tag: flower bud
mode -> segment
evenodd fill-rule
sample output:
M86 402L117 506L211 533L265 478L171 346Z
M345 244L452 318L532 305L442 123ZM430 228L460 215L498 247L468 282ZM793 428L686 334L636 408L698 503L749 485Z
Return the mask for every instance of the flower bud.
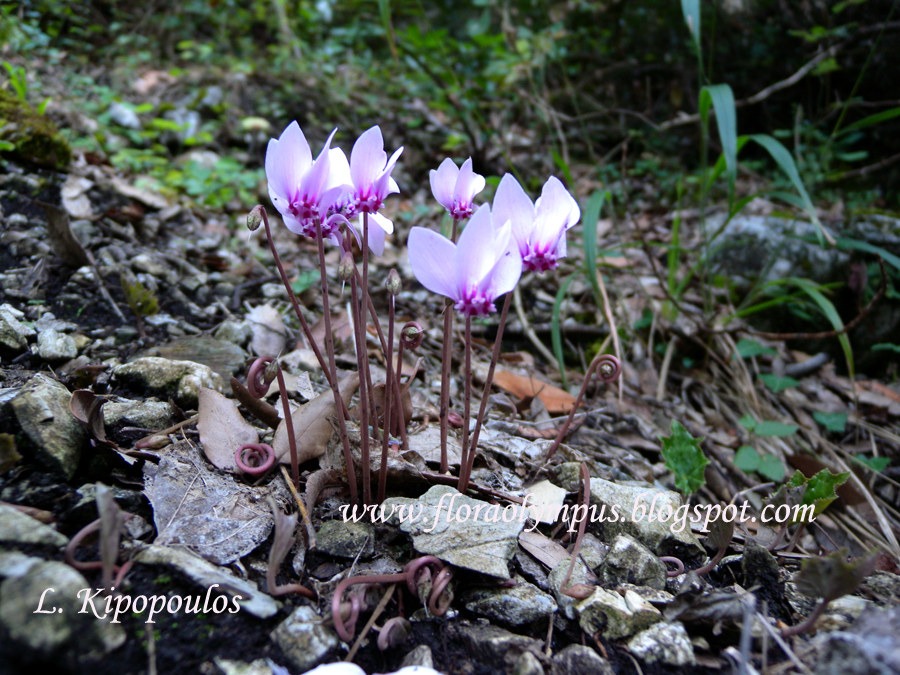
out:
M389 293L394 296L398 295L402 287L401 279L395 268L392 268L389 272L387 277L386 286Z
M348 251L345 251L338 266L338 275L341 280L345 282L353 278L355 270L355 264L352 253Z
M262 205L257 205L248 213L247 220L247 226L250 231L254 231L259 228L263 221L264 213L264 209Z

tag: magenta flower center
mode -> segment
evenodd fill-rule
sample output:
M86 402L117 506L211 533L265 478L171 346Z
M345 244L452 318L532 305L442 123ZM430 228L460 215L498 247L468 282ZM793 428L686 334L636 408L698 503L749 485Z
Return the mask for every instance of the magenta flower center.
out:
M352 209L354 213L375 213L380 209L383 204L383 199L376 193L366 190L357 193L352 201Z
M523 257L523 269L529 271L542 272L556 268L558 264L555 251L540 247L529 250Z
M464 291L459 299L454 306L457 311L466 316L486 316L496 311L496 309L493 303L493 299L475 287L470 286Z
M459 220L470 218L473 212L473 207L472 203L458 200L454 200L449 208L449 212L453 219Z

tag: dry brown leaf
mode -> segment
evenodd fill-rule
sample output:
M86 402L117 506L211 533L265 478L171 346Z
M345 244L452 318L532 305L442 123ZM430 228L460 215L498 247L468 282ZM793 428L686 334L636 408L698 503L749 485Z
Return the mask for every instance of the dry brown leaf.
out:
M494 383L518 399L524 399L538 397L550 414L564 414L570 412L575 403L575 397L562 389L541 381L531 376L523 376L504 369L497 369L494 378Z
M325 391L312 400L299 407L291 414L298 453L299 463L323 456L334 431L333 421L337 415L333 394L330 389ZM287 464L291 462L290 447L286 423L282 421L277 430L272 445L275 452L277 461ZM354 372L346 376L339 384L342 398L347 405L359 385L359 374Z
M522 531L518 538L519 545L532 556L549 569L553 569L561 562L569 559L569 554L564 547L557 543L540 532L536 531Z
M197 425L204 453L211 463L221 470L232 472L236 470L234 456L237 449L244 444L258 443L259 439L256 429L242 417L234 402L218 392L202 386L199 391L199 419Z

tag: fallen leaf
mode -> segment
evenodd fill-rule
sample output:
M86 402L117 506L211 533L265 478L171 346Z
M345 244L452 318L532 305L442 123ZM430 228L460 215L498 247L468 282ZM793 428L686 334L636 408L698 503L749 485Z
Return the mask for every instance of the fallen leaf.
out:
M555 485L547 480L543 480L525 489L525 494L529 497L526 506L530 518L546 524L552 524L556 522L561 511L567 494L566 490Z
M216 391L202 386L199 391L199 417L197 425L204 454L214 466L224 471L232 472L236 471L234 456L237 449L244 444L258 443L259 437L256 429L243 418L233 401Z
M282 504L292 499L283 481L274 480L264 487L249 486L238 481L231 475L214 469L202 460L194 445L188 442L179 442L171 446L161 457L158 466L149 461L144 465L145 493L151 504L158 534L154 544L187 547L208 560L219 565L227 565L250 553L267 539L275 521L265 498L271 494Z
M524 531L519 534L518 541L520 546L533 557L549 569L553 569L560 563L570 558L569 554L564 547L559 544L540 532L536 531Z
M67 266L76 268L91 264L90 256L75 236L71 229L68 212L50 204L40 203L43 207L47 218L47 232L51 246Z
M266 304L252 308L245 317L252 329L251 350L258 356L276 357L286 349L288 332L280 312L273 306Z
M570 412L575 404L576 398L567 392L553 385L541 381L532 376L523 376L507 370L498 368L495 372L494 384L498 386L517 398L524 399L538 397L550 414L564 414Z
M71 174L66 180L61 190L61 200L64 208L73 219L90 219L96 216L94 212L89 198L87 192L94 184L92 181L84 177L78 176Z
M291 415L298 454L298 460L300 464L324 455L334 430L333 422L337 413L333 394L330 389L325 391L312 400L298 407ZM272 446L276 454L276 461L286 464L291 464L290 446L286 424L283 420L276 431ZM354 372L346 376L338 385L344 402L348 404L359 384L359 374Z

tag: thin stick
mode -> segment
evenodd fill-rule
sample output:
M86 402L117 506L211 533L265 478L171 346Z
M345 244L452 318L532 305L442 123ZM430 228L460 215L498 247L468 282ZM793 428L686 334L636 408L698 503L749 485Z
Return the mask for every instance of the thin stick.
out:
M356 640L352 646L344 660L346 662L351 662L355 656L366 636L382 613L390 600L397 587L396 585L392 584L387 589L373 611L371 616L364 626Z
M329 379L337 410L341 411L345 410L337 379L333 338L330 313L330 306L325 262L324 245L321 220L316 221L316 234L320 271L320 279L323 307L323 317L325 328L325 343L326 351L329 357L328 364ZM339 413L337 417L350 494L350 502L354 504L358 503L358 495L355 468L349 441L344 414Z
M536 349L548 363L556 363L556 358L552 353L540 340L527 318L521 299L520 287L518 284L513 291L513 295L517 317L522 325L522 329L528 339Z
M308 548L316 548L316 533L305 505L296 487L290 479L286 467L282 464L280 467L284 480L297 505L307 531L308 542Z

